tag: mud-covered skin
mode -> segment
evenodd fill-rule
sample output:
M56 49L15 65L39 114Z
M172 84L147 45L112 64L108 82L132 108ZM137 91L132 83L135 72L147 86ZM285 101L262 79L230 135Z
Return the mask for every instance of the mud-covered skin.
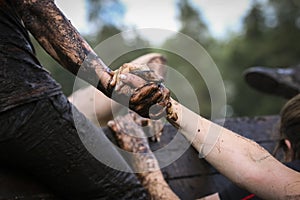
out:
M165 113L165 108L169 99L170 93L168 89L164 87L163 83L163 78L150 69L147 65L141 65L133 64L127 63L129 64L125 64L115 71L113 78L110 84L115 87L113 99L124 104L124 105L129 104L129 108L135 111L139 114L144 117L156 119L161 118Z
M71 23L56 6L53 0L11 0L12 3L17 10L25 26L49 54L64 67L76 76L79 69L85 73L84 79L90 83L96 83L100 79L99 89L107 95L109 95L108 86L112 76L112 72L97 56L89 45L74 27Z
M81 78L93 85L99 81L97 88L110 98L115 90L114 89L114 81L112 81L115 73L109 69L95 53L89 45L73 26L70 22L56 6L53 0L13 0L11 2L16 8L25 26L32 34L48 53L64 67L75 75L80 71L82 75ZM134 70L135 71L129 74L126 80L123 80L123 83L135 89L129 102L129 107L144 117L149 117L148 111L151 106L158 102L163 107L165 103L161 101L168 95L168 90L163 87L159 80L153 80L152 73L147 70L141 73ZM124 104L121 97L114 100ZM143 79L151 79L151 82ZM121 96L125 93L121 91Z
M171 99L170 98L166 106L166 118L175 128L179 129L180 127L179 123L177 122L178 118L178 113L177 115L178 110L175 110L173 104L179 104Z
M145 134L151 141L156 142L160 142L160 138L162 134L164 125L161 119L157 120L153 120L146 118L144 118L134 113L133 114L132 116L134 120L138 125L142 127Z
M163 77L160 77L162 76L156 74L154 71L149 68L147 64L139 64L129 63L125 63L125 64L115 71L114 74L113 78L111 82L111 85L115 85L121 81L122 80L120 80L122 76L119 75L123 74L127 74L130 73L138 76L141 78L150 82L161 83L163 82ZM117 88L114 90L118 90Z
M151 199L156 200L174 200L179 199L176 195L170 188L166 182L160 170L158 162L150 148L147 137L147 132L148 131L152 132L161 133L162 129L162 125L161 121L155 121L143 118L132 112L131 112L124 116L120 116L113 120L108 123L108 125L114 132L117 141L120 147L126 151L132 153L130 157L130 162L133 168L138 172L137 174L142 184L148 192ZM146 131L143 129L147 126L147 131Z
M134 153L144 153L139 159L133 163L133 166L138 165L142 165L141 169L148 171L156 170L159 169L158 163L153 163L148 161L155 159L154 154L147 154L151 152L147 139L145 132L143 130L142 126L139 125L137 120L139 116L132 112L131 112L124 116L120 116L108 122L108 126L115 132L115 136L120 147L126 151Z

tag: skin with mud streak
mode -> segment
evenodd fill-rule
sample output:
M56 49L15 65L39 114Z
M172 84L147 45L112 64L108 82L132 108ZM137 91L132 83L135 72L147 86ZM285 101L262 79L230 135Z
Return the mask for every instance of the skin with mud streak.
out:
M300 173L297 172L287 167L281 163L272 156L262 147L255 142L214 123L187 109L175 101L171 99L172 104L169 113L170 113L169 122L175 126L180 128L180 131L201 155L221 173L234 182L249 191L264 199L286 199L288 196L297 199L299 195L300 187L299 181L300 179ZM177 116L177 121L171 120L171 119L175 112ZM288 191L283 189L289 184ZM193 125L197 122L198 126Z
M166 110L167 115L166 117L169 122L176 128L179 129L180 127L181 126L177 123L178 117L178 115L171 102L170 101L167 103Z
M163 124L162 120L152 120L140 117L140 116L132 112L124 116L120 116L108 122L108 126L113 130L117 141L120 147L126 151L134 153L130 163L133 163L133 169L139 172L137 174L143 186L146 188L150 195L151 199L155 199L159 200L163 199L168 200L179 199L173 191L169 187L165 181L156 159L149 146L148 140L149 136L152 141L160 141L160 137L163 129ZM156 57L155 59L151 59L148 63L150 65L140 65L138 66L134 65L124 68L122 66L116 74L116 78L112 80L116 84L122 80L119 80L126 69L127 70L132 72L137 75L154 82L161 83L165 74L164 68L161 66L167 61L162 57Z
M151 199L156 200L174 200L179 199L175 193L173 192L165 181L161 171L160 170L158 162L155 157L150 148L149 145L146 132L152 132L156 135L160 135L162 131L162 123L159 121L151 121L148 119L142 118L136 114L131 112L124 116L120 116L113 120L108 122L108 125L113 131L117 141L120 147L124 150L132 153L130 159L129 163L132 163L132 168L138 172L137 175L140 180L142 184L150 194ZM146 131L141 128L147 127Z
M128 95L129 90L131 95L128 102L122 102L122 99L113 99L118 102L122 103L138 113L145 117L149 117L149 108L157 103L162 107L164 107L169 96L169 90L162 85L158 76L153 76L152 70L141 70L144 66L133 66L129 64L123 65L120 71L114 72L104 64L85 40L73 26L70 22L56 6L53 0L41 0L37 1L31 0L12 0L25 26L49 54L64 67L76 76L80 69L79 75L83 74L81 78L93 85L99 82L96 87L107 96L111 97L113 92L117 93L121 96ZM121 87L121 90L114 91L115 87L118 82L129 87ZM126 79L121 81L119 78L121 74L125 75ZM158 118L163 113L158 113Z

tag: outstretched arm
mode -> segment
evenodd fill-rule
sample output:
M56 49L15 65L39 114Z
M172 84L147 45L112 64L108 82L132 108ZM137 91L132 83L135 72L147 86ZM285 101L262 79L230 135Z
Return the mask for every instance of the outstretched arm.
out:
M73 26L71 23L56 6L53 0L13 0L17 8L18 12L26 27L48 53L66 69L76 75L81 66L90 80L85 80L93 83L100 79L101 84L99 86L102 92L106 93L108 96L109 90L108 86L113 74L112 72L95 53L88 43L84 39ZM89 65L82 66L84 61L86 62L90 62ZM88 56L92 59L87 60Z
M168 120L174 125L179 128L180 132L188 139L200 154L220 172L238 185L259 196L264 199L295 199L300 198L300 173L297 172L285 166L277 160L258 144L216 124L194 113L173 100L171 100L168 110Z
M162 103L163 106L170 92L162 86L159 82L154 82L144 77L131 73L131 65L126 65L122 66L122 79L116 79L115 72L111 71L96 54L90 46L72 25L71 23L56 6L53 0L12 0L25 26L49 54L64 67L75 75L80 71L81 78L95 86L107 96L111 97L114 90L120 82L121 87L116 92L117 96L116 101L123 101L118 97L128 96L128 103L130 108L145 117L149 117L149 108L156 103ZM131 93L127 94L129 90Z

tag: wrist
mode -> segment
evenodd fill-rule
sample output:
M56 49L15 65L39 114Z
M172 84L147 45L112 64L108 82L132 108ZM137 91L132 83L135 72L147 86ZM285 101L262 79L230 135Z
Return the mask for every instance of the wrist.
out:
M112 93L114 87L111 84L111 82L113 78L113 71L111 71L111 69L107 67L103 68L104 67L98 67L100 68L96 68L95 71L96 74L99 79L98 86L97 84L97 89L98 89L106 95L106 96L111 97Z
M91 82L88 82L91 84L107 96L111 97L112 92L112 88L110 85L114 72L108 67L107 67L95 52L91 51L86 57L84 60L84 62L81 66L82 72L86 72L91 70L91 73L87 73L89 74L93 77Z

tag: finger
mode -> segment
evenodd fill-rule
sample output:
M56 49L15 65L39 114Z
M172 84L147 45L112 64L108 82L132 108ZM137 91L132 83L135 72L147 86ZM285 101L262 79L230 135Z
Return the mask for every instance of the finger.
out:
M113 130L115 133L117 131L116 124L114 121L115 120L110 120L107 124L107 126Z
M165 106L166 106L169 101L170 97L171 93L170 95L170 90L168 88L164 87L160 87L160 90L163 95L163 98L161 102L159 103L163 103L160 105Z
M133 92L131 91L133 91L131 87L128 85L126 85L122 83L123 84L118 84L115 88L115 90L113 91L115 95L116 98L117 96L117 98L121 96L119 95L126 97L127 95L127 97L131 96Z
M155 94L157 95L150 98L149 99L150 102L147 103L155 102L159 102L158 103L151 105L148 112L151 119L155 119L156 120L161 118L165 116L166 114L166 110L167 98L166 100L165 96L158 92L158 93Z
M152 105L158 103L156 102L160 102L163 97L163 96L159 90L158 91L148 95L148 96L143 99L142 98L142 102L144 102L148 104L151 104L152 101Z
M141 64L129 63L125 63L122 67L124 71L128 72L133 71L145 71L150 70L148 66L146 65L148 64Z
M107 125L110 129L111 127L111 130L118 134L122 134L126 134L126 130L125 133L124 132L125 129L124 129L122 121L117 119L109 121Z
M141 116L145 118L149 118L149 115L148 110L150 110L146 107L141 105L135 105L137 106L132 105L131 107L130 105L130 109L134 110Z
M140 99L136 99L136 102L130 102L130 108L134 110L140 114L141 116L149 118L149 111L150 107L154 105L160 98L161 100L161 94L156 92L154 92L153 95L144 96ZM159 107L163 108L162 106Z
M151 97L151 95L154 95L154 93L159 92L161 95L161 91L160 93L158 86L155 84L147 84L149 85L145 85L142 87L137 89L133 95L131 96L131 100L130 98L131 103L135 104L136 103L140 103L143 99Z
M120 78L122 82L129 85L135 87L133 88L138 88L143 86L143 85L147 84L147 81L136 75L129 73L125 73L121 75L120 74Z
M131 71L132 74L136 75L149 82L163 83L162 82L164 81L163 77L157 74L153 71L152 70L148 70L144 71L139 70L137 71Z
M159 90L155 91L151 92L153 93L149 93L149 95L145 96L141 99L141 102L145 104L149 104L150 106L157 103L158 102L160 102L162 100L163 96Z

